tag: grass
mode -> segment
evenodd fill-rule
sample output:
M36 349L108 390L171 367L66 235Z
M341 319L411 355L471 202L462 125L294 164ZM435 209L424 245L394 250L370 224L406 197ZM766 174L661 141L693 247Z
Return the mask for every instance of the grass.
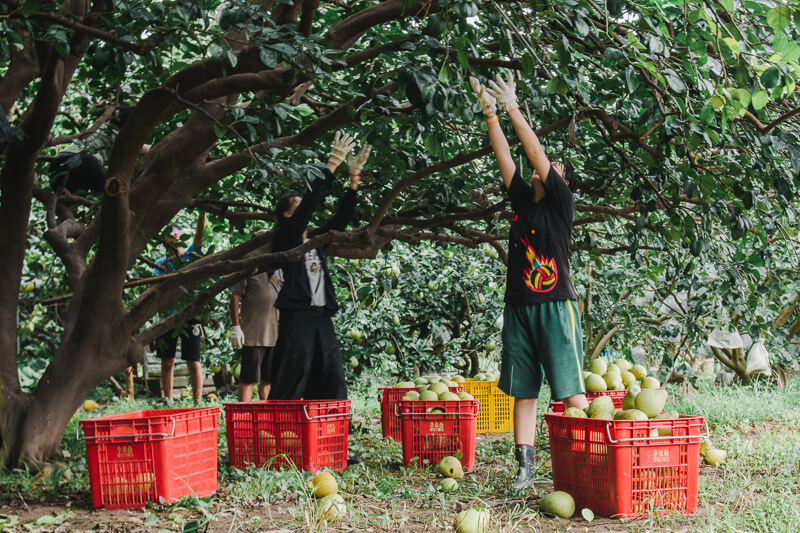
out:
M234 469L227 466L227 443L221 418L219 449L219 492L211 498L187 498L179 502L141 510L137 523L177 531L198 525L211 531L256 531L282 528L307 531L448 531L458 509L479 505L492 510L491 532L544 531L599 531L796 532L800 516L800 381L794 380L782 392L764 384L726 388L700 382L695 395L678 396L678 389L671 389L668 409L706 417L714 446L727 450L729 459L720 467L701 466L696 516L650 516L629 522L597 517L591 524L580 517L565 521L540 516L535 495L520 497L509 490L508 484L513 472L513 442L509 434L481 436L476 445L476 466L452 495L439 491L440 478L433 467L403 467L401 444L380 438L378 392L372 387L356 389L351 400L356 432L350 439L350 453L362 458L365 465L334 474L349 506L348 517L334 527L316 519L316 503L305 486L312 474L295 470ZM26 529L46 528L52 519L72 524L76 530L92 529L92 525L81 520L97 520L97 513L64 503L64 495L82 495L84 509L87 505L89 489L83 442L74 438L79 418L153 408L151 403L121 401L104 406L99 413L78 413L69 424L61 447L67 456L61 473L48 479L23 469L0 475L0 531L13 514L4 507L22 497L28 505L41 499L48 502L39 515L20 519ZM539 491L552 490L548 453L539 454L542 467L537 478ZM543 396L539 411L546 411L548 402ZM189 407L189 401L175 403L170 407ZM114 511L105 513L115 521Z

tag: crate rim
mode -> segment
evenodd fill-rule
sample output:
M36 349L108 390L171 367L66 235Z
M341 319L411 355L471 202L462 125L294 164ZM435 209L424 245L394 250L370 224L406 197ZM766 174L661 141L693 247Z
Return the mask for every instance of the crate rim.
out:
M209 416L213 410L216 417L220 415L222 409L216 405L207 407L156 409L144 409L80 420L76 427L76 441L82 441L104 439L151 437L161 437L165 438L174 436L178 418L189 415L198 416ZM118 422L149 421L160 418L172 419L172 428L170 433L151 433L117 434L85 436L86 426L94 426L99 422L105 422L109 423ZM129 417L130 413L146 413L153 413L153 416L143 416L135 418ZM84 436L80 436L80 429L84 429Z

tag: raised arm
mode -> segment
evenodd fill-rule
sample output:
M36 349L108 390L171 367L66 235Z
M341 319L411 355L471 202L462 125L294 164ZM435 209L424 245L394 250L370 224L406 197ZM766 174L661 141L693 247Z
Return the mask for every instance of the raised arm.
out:
M361 171L370 153L371 149L370 145L364 145L358 154L355 156L348 154L347 159L349 171L349 188L345 193L335 215L325 224L321 227L313 232L312 235L322 234L330 230L343 231L354 216Z
M512 74L510 71L506 82L498 74L495 81L491 81L487 92L497 99L503 109L509 116L529 160L541 179L542 183L546 183L551 165L535 133L521 112L517 103L516 93L516 85Z
M489 94L484 86L482 86L477 78L471 76L470 83L477 96L487 122L490 141L505 187L509 188L516 169L510 150L508 142L500 126L496 113L496 99Z

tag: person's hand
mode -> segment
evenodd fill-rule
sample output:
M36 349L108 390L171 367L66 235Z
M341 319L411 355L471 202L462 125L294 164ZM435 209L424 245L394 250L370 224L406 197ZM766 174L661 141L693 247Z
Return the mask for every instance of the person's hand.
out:
M347 133L343 133L342 131L337 131L332 146L331 155L328 162L329 166L337 167L353 149L355 147L356 143L352 136Z
M232 326L230 333L230 341L233 348L238 349L242 349L245 341L245 337L243 331L240 326Z
M495 81L490 81L487 92L497 99L504 111L507 113L511 110L519 107L517 101L516 94L516 84L512 72L509 71L506 82L498 73Z
M489 118L496 115L496 100L480 82L476 77L470 77L470 83L477 97L485 117Z
M349 169L349 174L352 175L359 176L364 165L370 153L371 149L371 145L364 145L357 155L354 156L350 154L347 155L347 162Z

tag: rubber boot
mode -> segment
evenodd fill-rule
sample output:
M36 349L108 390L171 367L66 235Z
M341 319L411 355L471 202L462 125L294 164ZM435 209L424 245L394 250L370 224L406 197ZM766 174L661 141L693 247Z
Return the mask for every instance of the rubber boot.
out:
M534 487L535 460L536 452L534 447L526 445L515 445L515 458L518 464L518 469L512 484L512 489L517 490Z

